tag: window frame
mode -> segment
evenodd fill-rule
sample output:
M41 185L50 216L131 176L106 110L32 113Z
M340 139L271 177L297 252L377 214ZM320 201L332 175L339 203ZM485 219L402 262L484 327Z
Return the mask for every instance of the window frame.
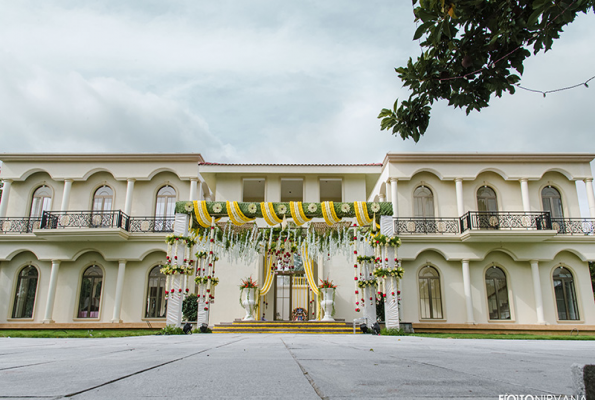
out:
M552 210L549 210L551 219L553 220L558 219L564 219L565 212L564 211L564 202L562 198L562 192L556 187L550 184L549 184L542 187L540 192L541 204L543 212L549 211L544 208L544 197L543 192L547 189L551 189L555 190L558 194L560 203L559 205L561 214L561 216L554 216ZM551 208L552 205L552 196L546 196L550 199L549 204Z
M258 181L262 180L264 184L263 193L263 202L266 202L267 186L268 183L266 178L264 177L243 177L241 178L242 184L242 191L241 196L242 202L247 202L244 197L245 187L245 182L248 181ZM255 203L257 202L250 201L248 202L251 203ZM258 204L260 203L259 201Z
M412 194L413 204L413 214L414 218L423 218L432 219L436 218L436 208L434 191L429 186L424 183L421 183L415 187ZM421 199L431 198L432 204L432 215L425 215L425 208L423 209L424 215L417 216L417 210L416 206L418 198ZM417 196L416 193L419 189L426 189L430 192L431 196ZM425 207L422 202L422 207Z
M165 313L164 317L147 317L148 305L149 298L150 294L150 287L151 273L155 268L159 268L163 267L164 263L156 263L151 266L147 271L146 278L145 292L143 306L142 316L141 320L146 321L150 321L154 320L157 321L161 321L166 320L167 316L167 298L165 297L165 293L167 277L166 275L162 274L164 278L163 293L163 301L165 304Z
M484 269L483 274L483 280L485 293L484 294L484 298L486 306L487 316L486 314L488 322L503 323L515 322L514 306L513 304L512 287L509 281L509 272L501 265L497 263L491 263ZM488 296L488 287L487 272L492 268L498 268L504 275L504 279L506 286L506 292L508 307L509 319L501 319L503 318L496 319L492 318L490 312L490 302ZM500 306L497 294L497 290L495 293L496 297L498 314L500 317L501 313L500 310Z
M32 263L26 263L17 268L13 287L12 296L12 305L9 316L6 320L25 321L32 321L35 319L35 315L37 303L37 298L39 290L39 286L41 278L41 272L40 268L36 265ZM16 317L14 316L16 304L16 299L17 293L21 279L21 274L27 267L33 267L37 272L37 281L35 287L35 293L33 301L33 305L31 315L31 317Z
M344 181L343 177L319 177L318 180L318 192L319 202L322 203L323 201L344 202L345 196L345 188ZM323 200L322 198L322 194L321 185L322 181L339 181L341 184L341 199L340 201L332 200Z
M555 310L556 321L560 323L574 323L585 322L582 318L584 314L581 308L579 288L576 284L576 271L575 271L567 265L563 263L557 263L553 268L550 275L551 279L550 279L552 290L554 304ZM576 300L576 312L579 319L560 319L559 316L558 304L556 296L556 291L554 283L554 274L558 268L563 268L567 270L572 276L572 281L574 292L574 296Z
M442 275L438 267L430 263L426 263L419 268L417 272L417 287L418 295L419 321L445 321L446 319L445 314L446 308L444 304L444 300L442 280ZM420 285L420 280L422 279L433 280L437 281L440 296L441 314L440 318L428 317L423 317L422 296ZM436 272L438 276L435 278L421 278L420 275L424 269L428 267L432 268ZM430 294L427 298L431 299ZM432 310L431 301L430 303L430 307Z
M106 277L106 273L105 268L101 265L97 263L90 263L81 269L79 277L79 281L77 294L78 294L74 311L74 316L73 320L78 321L96 321L101 320L102 314L102 304L104 297L104 293ZM98 267L101 271L102 275L101 289L98 308L97 317L79 317L81 297L82 291L83 283L85 272L94 266Z
M178 198L179 191L171 183L167 182L160 185L159 186L155 193L154 200L153 216L157 219L165 219L169 217L175 217L175 203L177 202ZM170 215L167 214L167 201L164 208L164 215L158 215L157 210L159 203L159 197L168 197L166 198L174 197L173 204L173 213ZM159 196L159 192L166 187L170 187L174 192L176 196Z
M29 218L41 218L44 211L51 211L53 202L54 192L53 188L49 185L44 182L35 187L30 197ZM50 199L47 203L47 209L44 209L44 205L45 201L42 201L40 209L40 215L35 215L33 214L36 196L36 198ZM45 187L49 189L50 195L49 197L43 196L37 196L36 195L37 191Z
M480 212L492 213L496 213L500 211L500 207L499 203L498 198L499 197L497 192L493 186L487 184L483 184L477 188L475 192L475 196L477 207L477 211ZM485 188L486 188L490 189L494 194L495 204L496 205L495 210L488 210L486 206L486 210L480 210L480 200L479 191Z
M115 199L115 191L112 186L107 184L108 183L104 183L96 188L93 194L91 202L91 209L92 213L96 213L109 212L114 211ZM109 210L105 210L104 208L105 204L105 199L109 198L106 196L102 196L102 209L100 210L96 210L95 208L95 204L97 196L97 192L103 188L106 187L110 189L112 193L111 198L111 206Z

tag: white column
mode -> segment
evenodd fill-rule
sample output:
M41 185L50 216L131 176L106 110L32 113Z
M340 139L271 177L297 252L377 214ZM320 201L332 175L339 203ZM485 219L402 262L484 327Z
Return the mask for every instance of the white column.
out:
M543 302L541 289L538 260L531 260L530 262L531 266L533 282L537 320L540 325L545 323L544 315Z
M397 218L398 216L398 197L397 178L390 178L391 200L393 208L393 217Z
M9 199L10 191L12 183L12 180L8 179L4 180L3 179L3 184L2 195L0 201L0 218L6 217L7 208Z
M65 179L64 184L63 194L61 206L61 211L68 211L69 202L70 198L70 194L73 181L72 179Z
M131 178L127 180L127 187L125 204L124 213L130 217L133 198L133 192L134 188L135 180Z
M462 260L462 267L463 279L464 291L466 303L467 323L473 324L475 323L473 315L473 306L472 301L470 276L469 267L469 260Z
M189 200L192 201L198 200L197 193L197 186L198 178L191 178L190 183L190 191Z
M595 200L593 188L593 178L588 178L583 181L585 182L587 195L590 213L590 218L595 218ZM1 214L0 212L0 216L4 216Z
M379 194L379 201L381 202L385 202L386 200L386 195L384 194Z
M465 212L464 208L463 191L463 185L462 178L456 178L455 181L457 207L458 217L462 216Z
M43 323L53 323L52 316L55 297L56 288L59 268L60 266L60 260L52 260L52 265L49 285L47 298L46 307Z
M125 274L126 264L126 260L120 260L119 263L117 279L116 288L114 307L112 323L118 323L122 322L120 318L121 311L122 297L124 285Z
M523 206L523 211L526 212L531 212L529 196L528 179L526 178L521 178L520 181Z

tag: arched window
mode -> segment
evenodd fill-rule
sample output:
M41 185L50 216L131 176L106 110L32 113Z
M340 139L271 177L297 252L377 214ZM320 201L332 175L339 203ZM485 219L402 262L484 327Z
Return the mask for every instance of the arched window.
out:
M44 185L36 189L33 195L30 216L34 218L41 217L44 211L49 211L51 206L52 192L48 186Z
M495 191L491 188L487 186L483 186L477 191L477 195L478 211L497 212L498 208L497 199Z
M157 194L155 215L157 218L162 217L167 217L174 216L175 212L176 192L174 188L168 185L166 185L159 190Z
M93 206L93 211L95 212L108 211L112 211L113 199L113 191L110 186L105 185L96 190L94 195Z
M563 219L563 213L561 196L558 190L550 186L546 186L542 191L542 197L543 211L550 211L551 218L556 219Z
M442 305L439 273L436 269L430 266L422 268L418 277L420 297L421 319L443 319L442 309Z
M433 195L432 191L428 188L424 186L420 186L415 189L413 197L414 197L414 216L419 217L434 218L434 206Z
M555 269L553 276L553 281L559 320L579 320L579 315L577 301L572 273L567 268L559 267Z
M494 320L510 320L511 318L506 277L505 273L501 268L494 266L486 270L485 280L486 284L488 307L489 315L489 319Z
M15 295L12 316L12 318L33 318L33 310L35 301L38 278L38 271L34 266L30 265L23 268L19 273L18 278Z
M83 274L78 311L78 318L98 318L101 300L103 274L101 269L98 265L94 265L87 268Z
M165 318L166 314L165 285L166 287L166 276L159 271L163 267L159 265L153 268L150 272L149 277L147 293L147 304L145 318Z

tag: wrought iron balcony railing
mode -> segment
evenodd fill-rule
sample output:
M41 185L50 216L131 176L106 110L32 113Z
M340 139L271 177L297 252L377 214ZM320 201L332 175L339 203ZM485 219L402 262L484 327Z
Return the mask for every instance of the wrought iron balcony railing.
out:
M460 222L459 218L435 218L413 217L407 218L398 218L394 219L394 229L396 234L455 234L459 233Z
M494 212L472 211L465 214L460 218L461 228L461 232L468 230L545 230L552 229L552 223L549 212Z
M174 228L174 223L175 217L171 216L164 216L162 217L130 217L129 230L131 232L173 232Z
M34 229L38 229L40 226L42 218L38 217L6 217L4 218L0 218L0 233L4 234L7 233L12 234L31 233Z
M121 228L125 230L129 230L129 223L130 219L128 215L119 210L114 211L76 211L54 212L43 211L40 229L47 229L82 228Z
M552 218L552 229L557 231L558 234L581 235L595 235L595 219L590 218L588 219L580 219L558 218Z

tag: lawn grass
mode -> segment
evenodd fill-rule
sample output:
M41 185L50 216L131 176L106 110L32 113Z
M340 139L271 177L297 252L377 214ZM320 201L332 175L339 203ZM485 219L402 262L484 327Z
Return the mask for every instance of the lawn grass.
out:
M162 330L158 329L140 329L122 330L108 329L86 330L44 330L0 330L0 338L76 338L98 338L121 337L137 336L156 335Z
M556 335L534 334L493 334L471 333L416 333L407 335L409 336L459 339L495 339L518 340L595 340L595 336L591 335L572 335L574 336L566 335Z

